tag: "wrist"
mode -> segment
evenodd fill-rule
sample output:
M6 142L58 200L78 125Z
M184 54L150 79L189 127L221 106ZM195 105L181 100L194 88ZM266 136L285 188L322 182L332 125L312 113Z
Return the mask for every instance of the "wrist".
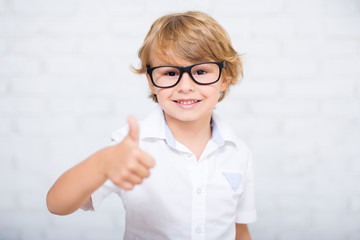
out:
M95 153L93 156L94 165L96 169L96 171L98 175L104 182L108 179L107 168L107 162L111 154L109 152L111 151L111 147L107 147Z

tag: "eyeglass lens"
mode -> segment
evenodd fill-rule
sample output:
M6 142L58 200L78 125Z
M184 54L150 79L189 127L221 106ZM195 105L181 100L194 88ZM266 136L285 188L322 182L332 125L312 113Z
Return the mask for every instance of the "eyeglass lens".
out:
M220 67L215 63L204 63L196 65L191 68L191 74L192 78L199 83L204 84L212 83L218 80L220 71ZM156 85L163 87L171 86L177 83L180 77L180 69L175 67L164 66L160 67L154 69L152 73L153 80Z

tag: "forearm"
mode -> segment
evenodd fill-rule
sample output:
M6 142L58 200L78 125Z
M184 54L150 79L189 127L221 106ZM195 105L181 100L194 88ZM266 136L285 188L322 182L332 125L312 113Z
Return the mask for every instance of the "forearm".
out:
M106 181L106 177L101 171L99 164L103 155L104 150L97 152L85 160L64 173L62 174L49 191L47 197L47 206L50 212L59 215L66 215L75 211L85 204L89 202L91 198L91 194L97 189Z
M251 240L250 234L248 229L247 224L236 224L236 239L234 240Z

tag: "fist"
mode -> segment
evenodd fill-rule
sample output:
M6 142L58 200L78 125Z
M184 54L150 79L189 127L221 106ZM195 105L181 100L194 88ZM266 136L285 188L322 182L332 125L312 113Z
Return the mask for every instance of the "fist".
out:
M120 187L126 190L131 190L137 184L141 184L144 178L150 177L150 169L155 166L155 162L152 157L143 151L139 147L139 130L136 118L131 116L128 119L129 130L128 134L123 141L115 145L108 148L106 152L105 160L106 164L105 169L105 176L109 179L115 184Z

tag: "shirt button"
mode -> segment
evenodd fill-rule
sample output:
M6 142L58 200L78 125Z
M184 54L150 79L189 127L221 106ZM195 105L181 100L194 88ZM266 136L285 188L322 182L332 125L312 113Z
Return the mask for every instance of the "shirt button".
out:
M200 187L196 189L198 190L196 192L199 196L202 192L202 189Z
M197 227L195 231L197 232L195 233L201 233L201 227Z

